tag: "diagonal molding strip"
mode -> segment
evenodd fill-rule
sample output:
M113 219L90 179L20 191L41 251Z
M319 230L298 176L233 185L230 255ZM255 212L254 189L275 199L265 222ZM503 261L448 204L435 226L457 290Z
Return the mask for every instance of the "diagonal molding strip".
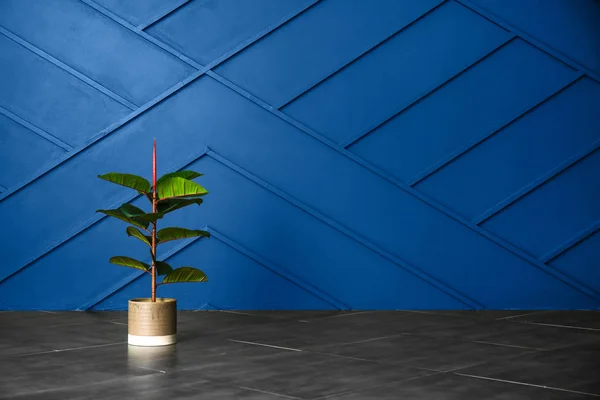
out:
M436 92L447 84L465 73L497 52L506 46L515 39L515 36L509 36L504 42L484 56L465 67L457 73L451 76L439 84L418 95L406 105L405 105L398 111L369 128L364 132L359 134L352 138L351 138L340 144L343 148L348 149L349 147L363 139L389 122L410 108L414 106Z
M73 76L87 84L93 88L113 99L131 110L135 110L137 106L99 83L86 76L37 47L4 28L0 26L0 33L10 39L22 46Z
M70 241L75 238L106 218L109 216L102 214L94 214L92 218L83 223L74 233L70 233L65 237L56 241L40 254L35 256L12 272L4 276L0 276L0 284L21 272L39 260ZM113 204L110 208L115 208L126 202L130 203L143 195L135 194L130 194L125 196L119 201ZM188 159L182 167L169 172L185 169L198 160L207 153L207 148L199 155Z
M288 15L242 43L182 81L176 84L128 115L101 131L93 138L57 160L54 164L42 170L32 177L19 183L8 190L0 194L0 202L34 182L49 172L58 167L71 158L75 156L141 115L194 81L205 74L208 70L224 62L255 42L278 28L299 15L318 2L320 0L315 0L295 14ZM131 26L134 32L140 34L135 27ZM81 0L87 4L88 0Z
M108 132L104 131L90 143L86 144L87 147L143 112L149 108L206 72L211 76L253 102L299 129L327 145L354 161L368 169L377 175L413 195L436 209L516 255L535 266L540 268L556 278L591 297L597 300L596 293L590 289L576 284L566 276L540 263L529 255L509 243L487 231L480 228L466 220L458 214L409 187L392 176L347 151L304 125L275 110L269 105L208 70L225 60L276 28L277 26L269 28L233 51L227 54L166 92L160 95L161 99L152 101L146 104L155 102L140 112L118 123ZM38 178L62 163L73 155L70 155L52 167L20 186L0 196L0 201ZM141 35L135 27L133 27L133 31ZM87 4L92 3L88 0L82 0ZM83 150L78 148L77 153ZM287 21L281 21L280 25Z
M369 54L393 39L405 30L412 26L430 14L448 1L449 0L442 0L441 2L422 14L418 16L408 23L371 47L354 57L349 61L347 63L321 78L306 89L293 96L280 105L273 105L279 110L281 110L317 87L322 83L336 75L355 63L355 62Z
M0 113L10 119L28 129L42 138L63 149L67 151L72 151L73 147L67 143L47 132L23 119L10 111L0 106Z
M199 63L178 51L171 46L159 40L133 25L91 0L79 0L90 7L146 40L157 46L191 66L197 69L203 69L201 68L211 69L215 67L247 47L248 47L286 23L299 16L317 4L320 0L312 0L298 9L280 19L279 21L247 39L231 51L225 54L208 64L205 68Z
M591 78L600 83L600 75L588 68L575 61L558 51L529 35L515 26L482 7L475 4L469 0L453 0L455 1L493 23L515 34L530 44L553 57L579 71Z
M532 111L554 98L568 89L580 80L584 75L579 73L552 94L536 103L524 108L516 117L502 124L497 128L488 133L483 135L454 152L415 175L408 183L409 186L413 187L443 168L466 153L471 151L484 142L488 140L512 124L525 116Z
M241 175L293 205L336 230L392 262L425 282L436 289L441 291L473 309L483 309L486 307L482 303L470 298L438 280L434 277L414 266L382 249L370 241L308 206L286 193L278 189L209 148L207 155Z
M79 0L96 11L139 36L176 57L187 64L197 69L201 69L204 67L191 59L150 35L125 20L92 0Z
M223 234L210 227L205 227L204 230L208 230L211 234L211 236L256 262L260 265L315 297L329 304L339 310L352 310L350 306L334 298L322 290L309 283L308 283L268 261L232 240ZM89 310L98 304L121 290L141 277L145 273L136 271L127 277L89 302L81 306L78 310ZM202 238L196 237L172 249L163 255L165 261L172 257L184 249L201 239Z
M345 149L329 139L271 106L265 102L212 71L206 71L208 75L259 106L341 154L362 166L406 192L412 195L435 209L482 236L527 262L531 265L538 268L563 283L595 300L600 302L600 293L589 287L580 283L564 273L546 265L512 244L490 232L476 225L452 210L411 187L391 175Z
M598 150L600 147L600 139L595 141L592 145L560 163L559 165L531 182L520 190L507 197L483 213L474 220L474 223L478 225L482 223L525 196L561 174L561 173L570 168Z
M578 233L569 239L559 246L540 258L541 262L547 263L568 251L570 249L582 242L600 230L600 221L597 221L588 228Z
M179 3L176 3L173 8L164 13L156 15L146 22L146 23L138 25L136 28L142 31L146 29L165 18L170 15L179 10L189 3L192 0L180 0Z
M348 311L353 309L350 305L330 295L330 294L308 282L298 277L279 266L265 259L252 251L229 238L225 235L210 227L208 228L212 236L246 256L252 259L260 265L305 291L336 308L336 309Z
M365 161L337 145L337 144L312 130L241 88L210 70L217 65L213 62L205 67L207 75L223 84L273 114L327 145L393 184L408 192L471 229L475 231L518 256L549 273L556 278L595 299L600 300L592 290L581 286L568 277L557 277L562 274L539 262L519 249L471 223L452 211L426 197L412 188L408 187L401 182L379 170ZM141 32L131 25L96 4L91 0L80 0L134 32L193 66L198 67L199 65L169 46L159 41L144 32ZM299 15L319 2L315 1L293 16L286 19L286 21ZM248 45L264 36L261 32L256 39L251 41ZM506 41L510 41L513 37L509 37Z

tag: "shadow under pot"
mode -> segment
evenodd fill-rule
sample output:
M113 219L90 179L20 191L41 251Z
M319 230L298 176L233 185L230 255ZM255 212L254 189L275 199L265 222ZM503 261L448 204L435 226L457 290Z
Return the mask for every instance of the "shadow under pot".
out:
M128 311L128 341L129 345L140 346L162 346L176 344L177 322L177 313L176 300L171 298L157 298L155 303L148 298L138 298L129 300Z

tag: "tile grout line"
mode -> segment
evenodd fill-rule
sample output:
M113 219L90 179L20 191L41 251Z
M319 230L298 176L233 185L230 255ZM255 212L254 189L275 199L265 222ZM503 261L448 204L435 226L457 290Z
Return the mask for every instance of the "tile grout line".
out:
M242 389L260 393L276 396L285 398L298 400L302 400L302 399L298 397L294 397L278 393L266 391L261 390L243 386L234 386Z
M580 330L585 330L589 331L600 332L600 329L596 328L579 327L575 326L565 325L553 324L534 322L522 321L518 321L518 323L533 325L545 326L562 328Z
M430 377L437 375L447 374L448 372L437 371L430 374L420 375L399 380L395 381L392 381L377 385L359 389L342 392L332 394L317 398L313 400L323 400L328 399L333 397L344 396L351 394L383 387L398 383L402 383L423 378Z
M251 345L256 346L272 348L296 352L303 352L303 350L299 349L285 347L279 346L260 343L254 342L245 341L233 339L227 339L227 340L238 343Z
M513 384L525 386L541 388L546 389L566 392L570 393L579 394L597 397L600 397L600 395L591 393L572 390L554 387L515 381L494 378L455 372L453 374L460 376L478 379L500 382Z
M401 334L397 334L367 339L356 341L348 342L336 343L328 345L322 345L323 348L327 347L340 346L344 346L349 345L366 343L385 339L395 338L408 335L410 335L406 333L399 333Z
M550 351L551 350L539 348L535 348L523 346L505 344L493 342L481 341L477 340L473 340L469 342L475 343L489 345L504 347L515 348L520 349L537 351L542 352Z
M24 354L16 355L16 357L26 357L47 354L61 353L63 352L80 350L96 348L115 346L118 345L125 344L128 342L116 342L107 344L88 346L79 347L64 349L54 349L46 351L40 352L28 353Z
M496 321L512 319L530 315L538 314L553 311L551 310L541 310L537 311L534 311L526 313L510 316L499 318L495 319Z

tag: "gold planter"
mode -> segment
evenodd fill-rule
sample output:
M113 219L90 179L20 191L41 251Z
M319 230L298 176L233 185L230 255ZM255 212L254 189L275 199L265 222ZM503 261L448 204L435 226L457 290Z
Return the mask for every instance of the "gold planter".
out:
M138 346L161 346L174 344L176 342L177 324L177 315L176 300L169 298L157 298L155 303L148 298L129 299L128 324L128 344Z

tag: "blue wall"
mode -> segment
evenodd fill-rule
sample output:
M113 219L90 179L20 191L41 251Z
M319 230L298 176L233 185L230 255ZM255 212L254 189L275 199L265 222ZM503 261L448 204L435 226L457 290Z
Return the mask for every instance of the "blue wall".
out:
M205 173L200 182L211 191L203 205L175 213L166 223L211 230L212 238L170 245L162 253L175 266L192 264L208 272L210 283L161 287L158 295L178 297L181 309L490 309L599 308L600 298L600 2L592 0L252 0L2 0L0 4L0 309L124 309L128 298L149 295L148 277L106 262L115 254L149 258L143 244L125 235L125 225L94 212L126 201L145 204L128 191L95 178L111 170L150 176L152 139L158 138L159 174L190 167Z

